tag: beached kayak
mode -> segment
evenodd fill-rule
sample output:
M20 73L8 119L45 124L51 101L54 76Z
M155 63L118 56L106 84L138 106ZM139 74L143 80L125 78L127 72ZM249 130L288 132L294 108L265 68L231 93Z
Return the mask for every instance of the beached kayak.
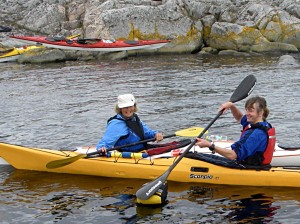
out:
M42 45L46 47L53 48L68 50L75 50L92 51L115 52L119 51L138 50L142 49L145 50L151 50L160 48L164 46L170 42L170 40L111 40L91 38L84 39L76 38L60 38L41 36L11 36L9 37L25 44Z
M177 157L158 158L153 158L156 156L142 157L131 154L130 158L123 158L121 153L115 153L113 151L109 157L101 156L102 157L83 158L64 166L54 169L47 168L47 164L54 161L67 159L78 155L77 151L43 149L26 147L4 143L0 143L0 156L17 169L62 173L100 176L118 178L132 178L153 180L162 174L173 164ZM207 162L197 159L184 157L173 170L169 176L168 180L179 182L204 183L213 184L238 185L261 186L271 186L300 187L300 169L295 168L271 167L264 169L238 169L225 167Z
M41 48L41 46L23 46L25 47L13 48L12 48L5 50L0 51L0 62L4 62L15 61L20 57L20 55L28 51L35 49Z

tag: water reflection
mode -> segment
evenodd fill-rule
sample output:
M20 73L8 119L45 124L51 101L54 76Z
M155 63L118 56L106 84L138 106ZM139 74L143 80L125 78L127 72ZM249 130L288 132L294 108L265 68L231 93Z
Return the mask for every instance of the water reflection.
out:
M227 194L224 198L219 198L215 200L216 204L211 204L209 208L216 210L216 211L220 210L220 204L222 204L222 214L227 210L231 211L225 216L231 221L235 221L239 223L247 222L254 223L263 223L268 220L268 221L272 220L272 217L277 213L273 212L280 207L272 205L273 199L272 197L265 196L261 193L255 194L251 194L247 197L243 198L239 195L233 195L229 198ZM192 188L191 193L192 191L192 196L199 204L199 198L201 198L200 202L201 201L215 198L213 196L215 189L211 188Z
M155 211L159 212L161 210L137 207L135 201L136 201L135 192L144 182L143 180L135 180L106 178L102 178L90 176L70 175L8 169L11 172L0 187L1 191L0 201L7 205L11 205L18 204L18 208L26 207L30 201L31 213L36 213L36 217L40 220L49 219L56 222L62 220L73 220L74 216L83 215L83 218L78 217L82 222L86 217L84 216L88 213L95 214L96 217L101 216L105 220L122 220L127 223L130 223L145 215L154 214ZM6 215L12 219L15 219L14 214L7 210ZM21 212L21 208L20 220L25 218L26 214ZM14 197L9 196L14 195Z
M55 216L54 221L61 220L65 217L66 217L72 214L74 210L80 209L80 208L85 206L88 201L88 198L83 196L78 196L73 193L69 193L65 192L64 193L56 194L50 199L46 200L51 203L51 207L48 211L54 218Z
M207 204L209 209L214 211L213 217L221 216L229 222L232 223L268 223L275 219L282 211L285 212L285 208L279 205L277 201L283 201L300 200L300 190L296 188L276 188L254 187L237 186L233 187L229 186L213 186L191 186L186 198L191 201L200 204ZM290 214L291 216L296 214Z
M255 223L269 222L273 220L274 215L276 214L276 210L280 208L279 206L273 206L272 204L273 198L264 196L263 194L250 195L252 196L249 198L240 199L240 200L236 202L237 206L237 208L233 210L230 214L232 220L235 221L239 221Z

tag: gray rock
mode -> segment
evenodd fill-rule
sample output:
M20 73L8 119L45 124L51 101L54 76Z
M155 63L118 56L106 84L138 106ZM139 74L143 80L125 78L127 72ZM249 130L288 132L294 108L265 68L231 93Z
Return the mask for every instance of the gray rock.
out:
M217 54L222 55L230 55L238 57L239 56L250 56L250 54L245 52L240 52L232 50L223 50L221 51Z
M62 50L56 49L52 49L44 48L42 49L33 50L23 53L18 59L18 63L30 63L37 64L53 62L58 62L65 61L66 57L64 52Z
M206 53L213 54L218 54L218 50L210 47L206 47L202 48L203 49L199 52L202 54Z
M297 48L294 45L282 43L276 42L265 42L267 43L263 43L255 45L254 44L251 48L251 51L260 53L267 52L273 52L290 53L297 53L299 52Z
M284 55L280 57L277 64L279 66L298 66L299 64L299 63L293 56L289 55Z
M116 61L117 60L123 60L128 58L128 52L126 51L122 51L120 52L114 52L110 53L100 54L97 56L97 60L112 60Z
M227 50L248 51L252 48L250 47L255 44L267 42L267 39L263 37L263 35L256 29L243 26L236 24L229 23L225 22L215 22L212 27L210 34L207 41L208 45L219 50Z
M294 0L164 0L160 1L146 0L101 0L97 1L89 0L46 0L42 1L34 0L0 0L0 4L6 6L1 8L0 21L5 21L5 25L12 26L14 35L59 35L66 36L78 33L87 38L124 39L158 39L175 38L172 43L163 48L151 53L189 53L197 51L203 47L211 47L218 50L233 50L241 52L297 52L295 48L300 49L300 0ZM79 55L75 54L69 59L88 60L97 58L96 54ZM0 40L2 45L6 43L12 47L12 43L3 41L8 34L1 34Z

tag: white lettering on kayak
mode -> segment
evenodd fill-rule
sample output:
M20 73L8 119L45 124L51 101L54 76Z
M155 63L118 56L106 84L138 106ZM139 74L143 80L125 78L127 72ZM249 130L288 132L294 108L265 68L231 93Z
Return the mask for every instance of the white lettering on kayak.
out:
M150 193L151 195L151 192L163 182L159 181L157 184L150 188L148 192L146 192L147 197Z
M190 178L193 179L213 179L213 176L208 174L206 175L202 175L190 174Z

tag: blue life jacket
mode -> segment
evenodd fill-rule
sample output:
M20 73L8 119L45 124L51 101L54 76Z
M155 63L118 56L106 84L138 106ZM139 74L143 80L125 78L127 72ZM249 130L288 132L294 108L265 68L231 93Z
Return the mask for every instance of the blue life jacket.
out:
M133 117L136 119L129 118L131 119L122 119L117 117L117 115L114 116L108 119L107 123L114 119L120 120L125 122L128 128L132 130L138 137L139 135L140 140L144 140L145 138L144 134L144 130L140 120L137 114L133 114ZM131 134L128 134L123 136L118 140L121 140L129 138L129 135ZM145 149L147 147L147 143L143 143ZM119 151L122 151L120 148Z

